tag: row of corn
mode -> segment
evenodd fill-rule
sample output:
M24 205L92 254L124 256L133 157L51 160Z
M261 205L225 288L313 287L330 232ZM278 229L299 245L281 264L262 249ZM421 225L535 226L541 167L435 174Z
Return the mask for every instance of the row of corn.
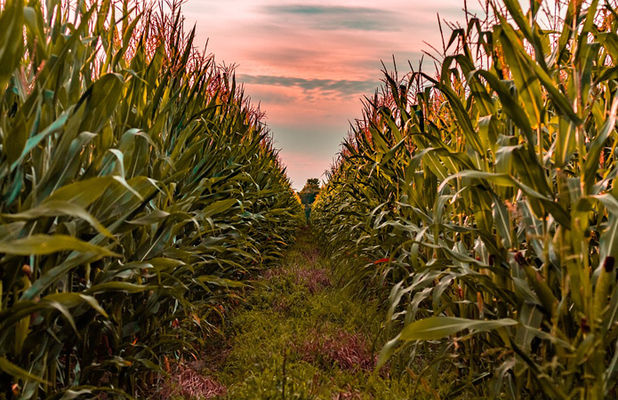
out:
M195 31L184 31L178 1L154 4L138 1L111 1L9 0L0 2L0 398L76 398L104 392L115 398L148 389L147 370L165 374L169 360L198 355L208 339L216 334L231 296L247 274L279 258L302 218L302 210L272 146L268 130L261 124L259 110L252 107L234 80L233 71L216 65L213 58L195 50L193 43Z
M420 380L419 389L436 396L432 383L449 396L503 398L600 399L618 396L618 289L615 265L618 254L617 116L618 106L618 10L616 2L586 1L487 1L485 18L469 16L463 26L454 25L435 58L441 61L437 75L413 71L403 77L385 70L383 85L373 98L366 98L363 117L355 124L312 211L312 223L350 281L360 281L367 292L388 295L384 323L391 340L383 346L379 362Z

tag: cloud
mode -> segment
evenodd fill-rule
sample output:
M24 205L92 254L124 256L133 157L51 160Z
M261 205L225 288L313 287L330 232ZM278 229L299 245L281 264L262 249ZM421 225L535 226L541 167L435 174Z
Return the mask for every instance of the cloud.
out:
M369 92L373 92L378 85L378 82L374 80L345 80L323 79L309 79L294 77L275 76L265 75L239 75L238 80L248 84L270 85L274 86L295 87L300 88L307 92L315 90L328 93L346 96Z
M279 63L284 62L291 65L297 65L297 63L302 63L320 56L323 52L316 49L308 49L301 46L293 46L286 42L284 42L275 47L269 47L274 45L272 42L268 42L268 47L250 49L246 52L251 58L259 60Z
M298 22L308 27L319 30L349 30L372 31L400 31L403 20L397 13L376 8L364 7L327 6L292 4L285 5L267 6L262 9L268 14L282 18L293 18Z
M420 60L428 58L420 51L403 51L395 49L389 51L386 49L378 52L374 57L359 59L355 64L355 69L366 71L370 74L380 78L381 76L380 72L383 68L383 64L390 70L394 68L393 63L393 56L398 70L404 73L409 72L408 62L410 62L415 70L417 70Z
M288 105L292 102L298 101L298 93L291 93L281 90L276 90L280 88L267 87L258 85L254 86L252 85L246 93L251 99L255 99L256 103L272 105ZM247 87L246 82L242 82L245 84L245 90Z

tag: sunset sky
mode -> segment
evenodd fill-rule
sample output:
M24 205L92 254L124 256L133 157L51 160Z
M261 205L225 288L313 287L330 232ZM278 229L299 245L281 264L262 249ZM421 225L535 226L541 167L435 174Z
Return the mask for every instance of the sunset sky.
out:
M384 0L379 2L362 0L309 1L305 0L188 0L184 7L187 27L197 24L198 45L203 45L208 38L208 51L214 53L218 62L237 65L237 79L244 84L247 93L255 103L260 103L280 154L295 188L300 189L309 177L323 178L322 174L329 167L349 129L349 122L361 115L361 96L372 94L380 80L380 60L391 66L393 54L401 71L409 59L416 67L427 42L441 48L436 12L448 21L464 21L463 0ZM469 10L479 9L477 0L468 0ZM434 68L426 63L425 68Z

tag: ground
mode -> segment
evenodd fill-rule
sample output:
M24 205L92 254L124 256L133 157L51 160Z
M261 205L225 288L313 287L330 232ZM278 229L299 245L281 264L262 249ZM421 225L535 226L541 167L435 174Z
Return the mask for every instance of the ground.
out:
M376 300L360 296L341 279L337 279L336 269L324 255L320 254L310 230L305 229L300 234L296 243L288 252L280 266L267 270L251 283L244 305L237 307L228 318L226 324L225 341L211 352L211 359L182 368L175 380L180 384L166 397L182 398L253 399L407 399L413 390L409 377L393 378L387 367L379 371L375 370L377 355L382 344L381 329L383 315Z

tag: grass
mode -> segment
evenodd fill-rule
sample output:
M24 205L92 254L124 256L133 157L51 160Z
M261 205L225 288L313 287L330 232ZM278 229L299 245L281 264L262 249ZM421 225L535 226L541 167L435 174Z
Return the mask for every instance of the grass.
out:
M202 374L226 387L226 394L217 398L237 399L407 399L414 389L408 377L394 378L389 376L388 367L374 374L377 353L384 342L380 305L377 300L356 295L353 287L342 287L335 278L331 262L318 252L313 236L308 230L304 230L279 267L268 270L254 281L244 303L233 310L228 318L224 341L219 345L226 350L215 350L216 356L198 367Z

